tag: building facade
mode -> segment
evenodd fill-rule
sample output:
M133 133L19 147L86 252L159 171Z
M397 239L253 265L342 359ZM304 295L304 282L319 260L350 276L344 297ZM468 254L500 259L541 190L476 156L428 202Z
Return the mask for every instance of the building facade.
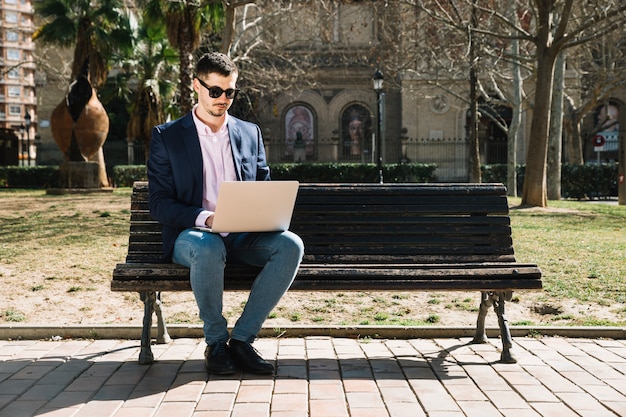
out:
M415 8L409 9L397 3L362 1L345 2L302 2L287 10L280 10L280 2L270 2L239 9L236 27L239 41L231 54L235 57L246 54L246 35L257 44L261 38L267 50L290 62L283 67L288 71L308 71L313 78L278 93L264 96L257 107L260 124L263 128L270 162L377 162L379 146L383 163L416 162L437 164L437 178L446 181L466 180L468 176L468 77L447 81L445 85L432 77L432 70L423 68L426 64L420 60L415 46L420 35ZM507 163L507 135L485 116L480 119L479 136L482 163ZM385 77L379 112L379 94L374 90L372 77L376 70L381 70ZM521 140L517 145L518 163L524 163L526 142ZM524 112L521 131L524 138L530 119L529 112ZM501 107L499 117L510 122L511 108ZM251 36L252 20L260 22L258 30ZM244 71L242 77L256 77Z
M7 155L7 162L14 162L9 155L15 153L21 165L34 165L36 160L37 122L37 103L35 73L36 68L34 56L35 45L32 40L34 11L30 0L0 0L2 5L0 12L1 23L0 28L0 126L2 130L3 144L3 154ZM11 141L11 136L18 141ZM17 149L12 145L17 143Z

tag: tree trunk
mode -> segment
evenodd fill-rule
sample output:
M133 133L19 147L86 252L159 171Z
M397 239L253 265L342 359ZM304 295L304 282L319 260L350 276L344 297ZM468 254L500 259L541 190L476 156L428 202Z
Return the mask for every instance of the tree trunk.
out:
M194 61L192 53L187 46L190 43L182 42L180 50L180 75L179 73L180 81L179 85L180 99L180 106L179 106L181 114L186 114L191 111L194 103L194 92L192 86L194 67Z
M519 135L519 131L521 124L523 83L520 63L514 59L512 62L512 78L513 86L512 109L512 117L508 132L507 157L507 196L517 197L517 184L518 180L517 173L517 146ZM511 42L511 56L519 56L519 40L513 39ZM513 4L509 4L509 17L511 21L515 21L517 11Z
M563 111L564 91L565 85L564 81L565 63L565 51L561 51L558 56L555 65L553 91L553 100L551 108L551 112L549 142L547 172L547 194L548 200L560 200L561 196L561 172L563 125Z
M230 56L230 52L234 31L235 7L228 2L223 2L224 12L225 10L224 23L224 28L222 32L222 37L221 52L225 54Z
M470 77L470 109L469 132L469 182L474 183L481 183L481 178L480 155L478 133L478 123L479 119L478 114L477 85L478 81L476 71L477 62L476 49L476 43L474 33L470 31ZM472 7L472 28L477 26L476 8ZM473 5L475 5L476 0L473 0Z
M526 168L522 199L522 205L541 207L547 207L546 169L548 148L548 141L553 80L557 49L552 42L551 25L552 11L551 2L543 3L537 1L537 5L542 7L538 14L537 45L536 55L537 59L536 79L534 103L526 161Z

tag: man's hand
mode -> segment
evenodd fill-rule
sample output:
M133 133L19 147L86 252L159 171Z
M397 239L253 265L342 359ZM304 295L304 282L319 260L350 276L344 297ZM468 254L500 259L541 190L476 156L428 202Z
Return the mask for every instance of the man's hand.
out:
M212 226L214 214L210 214L205 221L205 225L209 228L213 227Z

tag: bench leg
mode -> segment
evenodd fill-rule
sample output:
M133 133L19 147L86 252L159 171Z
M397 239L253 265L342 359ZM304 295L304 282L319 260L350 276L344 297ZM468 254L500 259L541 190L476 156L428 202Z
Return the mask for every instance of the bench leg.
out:
M165 344L172 341L168 333L163 316L162 305L160 297L160 292L140 292L141 299L144 303L144 313L142 334L141 341L141 351L139 357L139 364L150 364L154 362L154 357L151 348L151 340L152 312L156 313L157 319L157 335L156 342L160 344Z
M157 318L157 337L156 342L160 344L166 344L171 342L171 339L168 333L167 329L163 315L162 304L160 296L161 292L157 292L154 303L154 310L156 314Z
M154 362L154 357L151 348L151 331L153 307L153 300L156 299L156 292L140 292L140 297L144 304L144 314L141 341L141 348L138 362L141 364L150 364Z
M496 296L494 302L494 308L498 317L498 321L500 329L502 342L503 346L501 356L501 362L506 363L516 363L517 361L510 351L512 348L512 339L507 319L505 313L505 305L506 301L510 301L512 298L512 291L507 291L495 294Z
M476 330L474 338L472 342L474 344L479 344L486 343L488 340L485 330L485 320L488 313L489 309L492 305L492 301L489 293L485 292L481 292L481 302L479 308L479 312L477 320Z
M485 319L489 309L492 305L498 318L498 322L503 346L500 360L504 363L516 363L517 361L511 353L512 344L512 340L505 312L505 302L512 299L512 291L496 293L481 292L481 301L475 335L472 343L477 344L488 342L485 330Z

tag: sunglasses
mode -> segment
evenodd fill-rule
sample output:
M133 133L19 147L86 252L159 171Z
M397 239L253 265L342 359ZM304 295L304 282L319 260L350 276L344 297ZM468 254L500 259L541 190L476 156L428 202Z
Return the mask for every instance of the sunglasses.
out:
M235 89L229 88L225 90L217 86L208 86L205 82L198 78L197 79L202 86L208 90L209 97L213 98L217 98L221 97L224 92L227 99L234 99L237 95L240 89Z

